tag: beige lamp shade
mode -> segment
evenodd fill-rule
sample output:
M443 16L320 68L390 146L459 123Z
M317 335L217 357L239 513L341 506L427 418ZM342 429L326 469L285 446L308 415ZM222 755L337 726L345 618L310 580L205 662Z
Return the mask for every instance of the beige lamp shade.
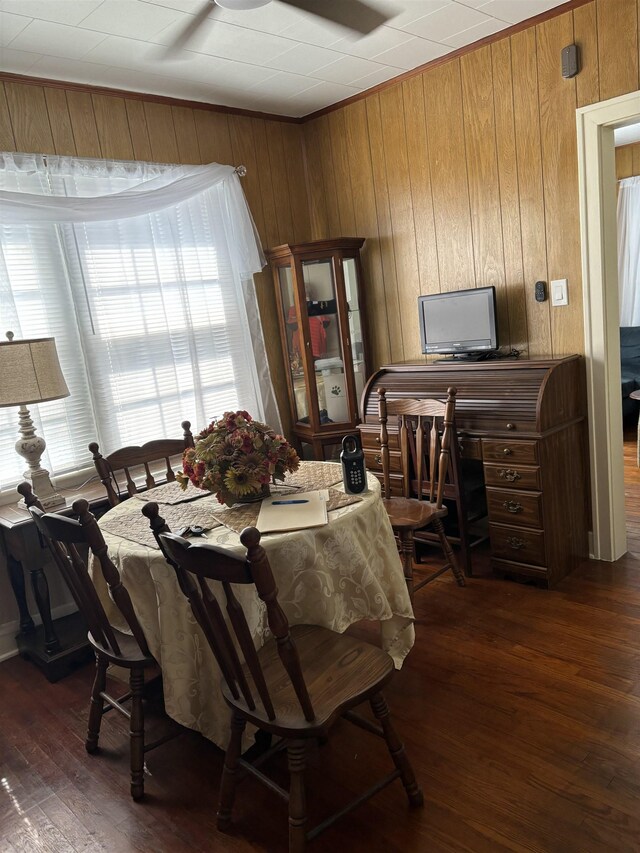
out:
M69 391L60 367L54 338L43 338L0 342L0 407L39 403L69 396Z

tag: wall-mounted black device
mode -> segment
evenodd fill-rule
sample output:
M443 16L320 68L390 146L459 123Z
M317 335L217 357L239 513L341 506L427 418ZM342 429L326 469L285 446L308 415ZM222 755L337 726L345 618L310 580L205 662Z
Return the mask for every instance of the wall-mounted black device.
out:
M345 492L349 494L358 494L366 490L367 486L366 470L363 451L356 435L346 435L342 441L342 450L340 454Z
M543 281L537 281L535 284L535 300L539 302L543 302L547 299L546 292L546 283Z
M568 79L577 75L579 70L579 56L577 44L571 44L562 49L561 54L561 59L562 77Z

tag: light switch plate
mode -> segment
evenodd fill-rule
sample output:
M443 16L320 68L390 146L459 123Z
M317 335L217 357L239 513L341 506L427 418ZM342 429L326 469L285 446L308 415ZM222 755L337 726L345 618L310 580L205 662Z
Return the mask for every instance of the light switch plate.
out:
M568 298L567 279L562 279L558 280L553 280L550 282L551 294L551 302L553 306L564 306L568 305Z

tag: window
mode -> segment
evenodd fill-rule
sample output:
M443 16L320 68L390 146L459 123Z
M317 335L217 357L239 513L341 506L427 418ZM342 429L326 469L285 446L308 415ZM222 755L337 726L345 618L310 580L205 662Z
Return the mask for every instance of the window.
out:
M157 212L120 220L56 224L1 225L0 230L0 317L3 332L12 329L17 338L54 336L70 397L30 408L38 432L48 443L42 464L57 476L89 467L88 442L97 440L104 451L161 437L179 437L181 420L188 418L196 431L227 409L247 408L261 418L263 409L245 300L237 273L233 269L223 218L225 207L221 188L216 186L187 200ZM53 158L46 165L41 157L4 154L5 168L0 168L0 189L60 196L100 196L129 189L169 168L148 164L123 164ZM24 464L12 448L17 435L17 409L0 409L0 489L10 488L21 479Z

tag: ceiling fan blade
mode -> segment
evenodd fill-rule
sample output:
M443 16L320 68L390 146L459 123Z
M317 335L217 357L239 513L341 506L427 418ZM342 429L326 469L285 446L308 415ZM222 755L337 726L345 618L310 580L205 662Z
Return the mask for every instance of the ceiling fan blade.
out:
M207 0L200 10L195 16L191 17L189 21L171 44L166 46L166 57L170 58L174 57L187 47L196 33L207 18L212 16L220 8L211 0Z
M365 35L371 32L389 20L391 16L378 11L360 0L280 0L284 3L336 23Z

